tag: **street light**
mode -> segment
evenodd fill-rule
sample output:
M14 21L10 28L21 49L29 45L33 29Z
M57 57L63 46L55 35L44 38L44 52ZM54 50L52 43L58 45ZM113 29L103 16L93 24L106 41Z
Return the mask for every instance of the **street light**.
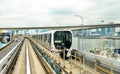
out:
M82 18L81 19L81 23L83 27L83 17L79 15L74 15L74 16ZM81 50L83 50L83 38L81 38ZM79 45L80 47L80 42L79 37L78 35L78 49L80 48ZM79 35L79 30L78 33Z
M79 15L75 15L76 17L80 17L81 19L81 23L83 27L83 17ZM83 35L81 38L81 50L83 51ZM85 60L83 55L83 64L85 64ZM78 46L79 44L80 45L79 41L80 42L79 40L79 35L78 38ZM78 32L79 34L79 31ZM80 48L79 46L78 47Z
M80 17L81 19L81 23L83 26L83 17L79 15L75 15L76 17Z

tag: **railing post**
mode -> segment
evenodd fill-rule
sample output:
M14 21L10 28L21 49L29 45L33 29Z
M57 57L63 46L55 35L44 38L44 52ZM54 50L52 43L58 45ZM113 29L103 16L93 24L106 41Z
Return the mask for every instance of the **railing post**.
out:
M70 56L70 74L72 74L72 56Z
M81 66L81 58L80 60L80 68Z
M113 74L113 63L111 61L111 74Z
M63 64L64 64L63 68L65 68L65 48L63 52L63 57L64 61Z
M60 64L60 59L61 57L59 55L59 66ZM59 52L60 55L61 51L61 49Z
M97 63L97 59L95 57L95 63L94 68L96 72Z
M82 59L83 65L85 65L85 60L84 56L85 58L85 53L82 53L83 58Z
M75 53L75 64L76 62L76 51Z
M81 62L81 58L80 61L80 74L82 74L81 70L82 70Z

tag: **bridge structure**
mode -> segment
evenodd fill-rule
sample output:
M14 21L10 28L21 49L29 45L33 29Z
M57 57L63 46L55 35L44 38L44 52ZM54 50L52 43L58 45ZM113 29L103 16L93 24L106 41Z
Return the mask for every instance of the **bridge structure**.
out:
M49 26L51 27L47 26L43 26L33 27L0 27L0 29L7 30L12 30L10 29L14 30L12 29L17 30L27 29L25 30L32 29L70 29L74 30L85 29L100 28L109 27L120 27L120 24L102 24L100 25L89 25L75 26Z

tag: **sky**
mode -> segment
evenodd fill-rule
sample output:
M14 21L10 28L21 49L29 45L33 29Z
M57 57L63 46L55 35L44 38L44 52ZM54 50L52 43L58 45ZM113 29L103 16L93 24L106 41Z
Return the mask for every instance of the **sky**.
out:
M120 23L120 0L84 0L0 0L0 27L34 27L39 26L37 27L46 26L61 26L68 25L66 26L78 25L82 25L81 18L82 17L83 19L83 25L90 25L105 24L110 22L119 23ZM80 17L76 16L74 15L77 15L82 16ZM103 20L105 22L100 22Z

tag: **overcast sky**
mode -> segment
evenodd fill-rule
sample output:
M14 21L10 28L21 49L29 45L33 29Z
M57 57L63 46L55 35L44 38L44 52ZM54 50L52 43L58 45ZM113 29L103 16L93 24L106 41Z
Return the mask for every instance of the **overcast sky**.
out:
M91 25L98 24L102 24L101 20L104 20L104 23L112 22L116 23L120 23L120 0L0 0L0 27L12 27L21 26L19 27L26 26L48 26L46 25L52 26L69 25L80 25L81 23L81 19L80 17L76 17L75 15L79 15L83 17L84 25Z

